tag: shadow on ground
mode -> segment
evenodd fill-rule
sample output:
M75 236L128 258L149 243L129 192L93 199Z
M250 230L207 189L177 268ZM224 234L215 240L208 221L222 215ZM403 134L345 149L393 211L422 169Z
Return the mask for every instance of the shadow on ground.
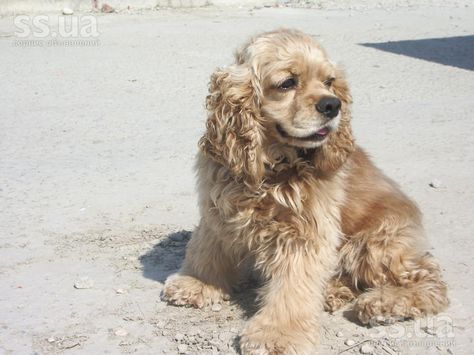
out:
M142 265L143 276L149 279L164 283L168 276L178 271L184 259L186 246L191 237L191 231L182 230L181 231L173 232L163 237L154 245L152 249L139 257L139 259Z
M149 279L163 283L172 274L178 271L182 264L185 256L186 247L192 235L192 231L182 230L181 231L173 232L161 237L159 241L148 251L139 257L142 267L143 276ZM239 306L244 313L244 317L251 317L257 310L257 290L261 283L255 277L249 276L249 278L244 280L237 286L232 295L231 301Z
M465 36L440 38L411 40L377 43L361 43L361 45L393 53L412 57L441 64L468 70L474 70L474 35Z

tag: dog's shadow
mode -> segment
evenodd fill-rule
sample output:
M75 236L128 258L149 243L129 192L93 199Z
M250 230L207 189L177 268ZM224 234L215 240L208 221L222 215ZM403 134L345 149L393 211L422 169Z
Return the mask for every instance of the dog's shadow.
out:
M163 237L148 251L139 257L142 267L143 277L162 283L172 274L178 271L184 259L185 255L186 246L190 239L192 234L192 232L185 230L169 233Z
M192 232L187 230L181 230L164 235L153 247L144 254L139 257L142 267L142 272L144 277L162 283L172 274L177 272L181 266L185 257L186 247L191 237ZM257 290L260 285L260 282L250 277L239 284L232 294L231 302L239 306L245 317L250 317L257 312Z

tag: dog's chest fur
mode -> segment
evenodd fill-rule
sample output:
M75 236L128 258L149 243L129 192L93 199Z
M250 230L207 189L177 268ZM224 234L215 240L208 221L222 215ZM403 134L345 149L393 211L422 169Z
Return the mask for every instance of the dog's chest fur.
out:
M226 233L220 236L233 244L244 244L250 249L258 248L269 243L283 243L298 241L316 246L322 243L337 245L341 235L340 224L340 210L344 197L343 183L346 174L342 171L326 179L319 178L314 170L308 165L295 166L268 177L259 189L250 189L241 182L234 179L224 167L217 163L203 160L208 158L200 157L197 165L200 200L201 214L207 218L206 224Z

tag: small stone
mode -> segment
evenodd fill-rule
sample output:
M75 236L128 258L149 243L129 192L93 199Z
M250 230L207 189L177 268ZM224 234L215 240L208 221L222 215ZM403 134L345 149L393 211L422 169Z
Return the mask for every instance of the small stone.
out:
M370 344L366 343L361 346L360 351L363 354L373 354L374 349Z
M382 324L380 323L384 323L386 319L385 317L381 315L377 315L375 319L377 323Z
M174 338L176 340L174 341L181 342L184 338L184 334L178 333L177 333Z
M119 329L116 329L114 333L116 336L123 337L128 335L128 333L125 329L121 328L117 328Z
M55 337L51 337L46 340L50 343L54 343L56 340L56 338Z
M116 294L124 294L125 292L125 290L120 288L115 290Z
M348 339L345 341L345 345L349 346L353 346L355 343L355 341L351 339Z
M222 305L217 303L215 304L213 304L211 310L214 312L218 312L222 310Z
M438 179L433 179L429 184L429 186L436 189L436 188L440 188L442 184L442 182Z
M336 334L336 337L343 337L343 333L340 331L339 330Z
M80 345L81 344L77 341L73 339L67 339L60 343L61 350L62 349L71 349L75 347Z
M112 13L116 10L113 7L107 4L103 4L102 9L101 7L101 12L106 13Z
M155 324L155 326L159 329L163 329L165 327L166 323L164 321L160 320L159 322L158 320Z
M93 287L94 285L94 284L93 280L86 276L87 277L82 277L79 279L75 281L74 286L77 289L89 289Z
M63 15L73 15L74 13L73 9L69 7L64 7L62 11Z
M179 354L185 354L187 352L187 348L188 348L186 344L181 344L179 345L178 346L178 350Z

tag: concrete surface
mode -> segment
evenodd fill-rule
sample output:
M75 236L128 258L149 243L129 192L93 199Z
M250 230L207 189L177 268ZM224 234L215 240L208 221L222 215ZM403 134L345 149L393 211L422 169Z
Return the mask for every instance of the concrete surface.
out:
M423 209L427 233L449 284L452 304L447 314L455 336L445 339L410 330L428 329L414 322L403 323L404 335L393 341L393 328L367 329L351 321L350 312L324 316L322 354L335 354L348 348L343 342L350 337L358 344L384 332L374 343L376 353L471 354L473 343L473 223L472 219L474 150L473 145L474 79L472 38L474 34L473 7L461 3L451 4L439 6L409 6L359 10L269 9L254 10L210 9L97 15L99 36L93 44L64 46L64 38L54 38L56 45L48 46L49 36L31 46L19 37L12 16L0 20L0 354L46 354L62 352L88 354L136 352L142 354L177 353L177 345L186 345L188 353L236 353L235 340L246 316L245 306L252 302L245 294L218 312L168 307L158 299L164 278L180 265L187 237L198 219L192 167L198 139L203 131L205 116L203 105L209 76L216 67L230 62L233 49L256 32L281 26L296 27L317 36L335 60L345 65L354 95L354 129L359 143L367 149L382 169L401 184ZM84 276L93 281L90 289L76 289L73 285ZM54 29L59 19L50 15L48 24ZM359 345L344 354L359 353Z
M97 8L100 9L104 3L111 6L118 12L133 12L140 11L144 9L167 8L184 9L204 7L233 8L289 7L304 8L357 10L378 8L383 9L426 7L432 6L441 7L468 7L472 5L472 0L369 0L365 1L343 0L96 0ZM95 0L0 0L0 15L8 15L24 13L54 12L59 13L65 7L81 12L89 12L94 9L92 5Z

